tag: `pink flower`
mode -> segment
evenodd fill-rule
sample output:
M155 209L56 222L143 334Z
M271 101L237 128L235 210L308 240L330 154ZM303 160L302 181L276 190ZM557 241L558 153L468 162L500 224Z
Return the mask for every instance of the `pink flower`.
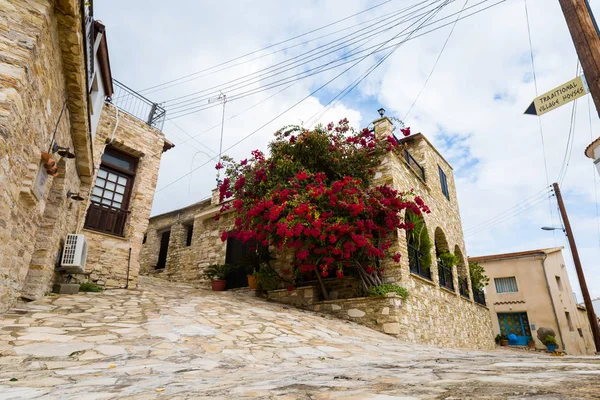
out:
M219 170L225 167L224 166L222 163L218 162L215 166L215 169Z
M400 130L404 136L409 136L411 134L410 127L406 127L408 128L401 128Z
M344 272L341 270L336 270L336 274L338 278L343 278L344 276Z
M228 233L229 232L225 231L223 233L222 231L221 237L221 241L223 242L227 241L228 237Z
M393 257L392 255L392 259L395 261L393 262L399 263L401 258L401 254L400 253L396 253L396 255L395 253Z
M242 166L246 165L248 161L249 160L245 159L241 161L240 164Z

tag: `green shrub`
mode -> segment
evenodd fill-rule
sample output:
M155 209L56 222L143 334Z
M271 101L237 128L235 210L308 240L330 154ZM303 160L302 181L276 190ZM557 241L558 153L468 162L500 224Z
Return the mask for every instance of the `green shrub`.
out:
M278 289L281 280L278 274L271 268L266 266L262 266L259 270L256 270L253 274L257 281L257 289L262 290L268 291Z
M103 290L102 287L90 281L80 283L79 292L100 292Z
M473 261L469 261L469 271L473 289L476 291L479 291L489 284L489 279L485 273L485 269L477 262Z
M369 289L369 296L374 297L381 297L386 296L387 293L395 293L404 299L408 296L408 291L403 287L393 284L384 284L377 286L371 286Z

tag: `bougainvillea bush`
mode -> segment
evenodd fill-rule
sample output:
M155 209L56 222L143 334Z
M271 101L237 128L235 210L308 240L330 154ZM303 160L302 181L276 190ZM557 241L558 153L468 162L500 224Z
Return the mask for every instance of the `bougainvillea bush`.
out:
M398 229L409 230L413 228L412 223L403 221L400 213L407 208L417 215L430 210L414 192L402 193L386 185L373 186L375 172L386 154L400 145L394 137L378 138L368 129L354 131L345 119L336 124L321 125L312 130L296 126L285 127L278 131L269 146L269 157L257 150L251 151L251 158L236 162L226 156L215 168L226 168L225 178L219 188L220 200L233 199L222 207L221 213L232 209L235 214L235 228L229 233L223 232L221 239L226 242L228 236L293 253L293 262L285 272L290 277L291 289L295 279L303 275L314 274L319 278L334 275L341 277L351 269L358 275L366 292L372 287L382 284L383 260L390 258L397 263L402 255L390 250ZM326 291L321 284L326 299Z

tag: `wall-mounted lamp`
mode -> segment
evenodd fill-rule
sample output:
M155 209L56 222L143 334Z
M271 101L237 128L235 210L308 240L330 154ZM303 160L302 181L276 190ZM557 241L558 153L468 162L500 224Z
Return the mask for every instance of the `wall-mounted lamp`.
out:
M383 108L381 108L377 110L381 118L382 117L383 117L385 113L385 109Z
M74 193L69 190L67 193L67 198L71 199L75 201L82 201L85 199L77 193Z
M72 159L76 157L74 153L70 152L70 149L67 147L58 146L55 142L52 147L52 153L58 153L61 157L65 157L69 159Z

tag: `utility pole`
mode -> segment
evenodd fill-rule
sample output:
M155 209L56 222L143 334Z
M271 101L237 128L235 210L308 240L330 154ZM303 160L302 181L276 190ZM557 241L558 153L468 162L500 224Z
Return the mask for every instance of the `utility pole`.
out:
M598 27L590 8L588 0L558 0L560 4L572 37L578 57L581 63L586 81L593 99L598 114L600 117L600 37Z
M597 320L587 286L573 234L566 210L559 187L557 183L553 183L554 192L556 196L564 226L566 235L568 240L572 255L584 301L596 348L596 353L600 352L600 332Z

